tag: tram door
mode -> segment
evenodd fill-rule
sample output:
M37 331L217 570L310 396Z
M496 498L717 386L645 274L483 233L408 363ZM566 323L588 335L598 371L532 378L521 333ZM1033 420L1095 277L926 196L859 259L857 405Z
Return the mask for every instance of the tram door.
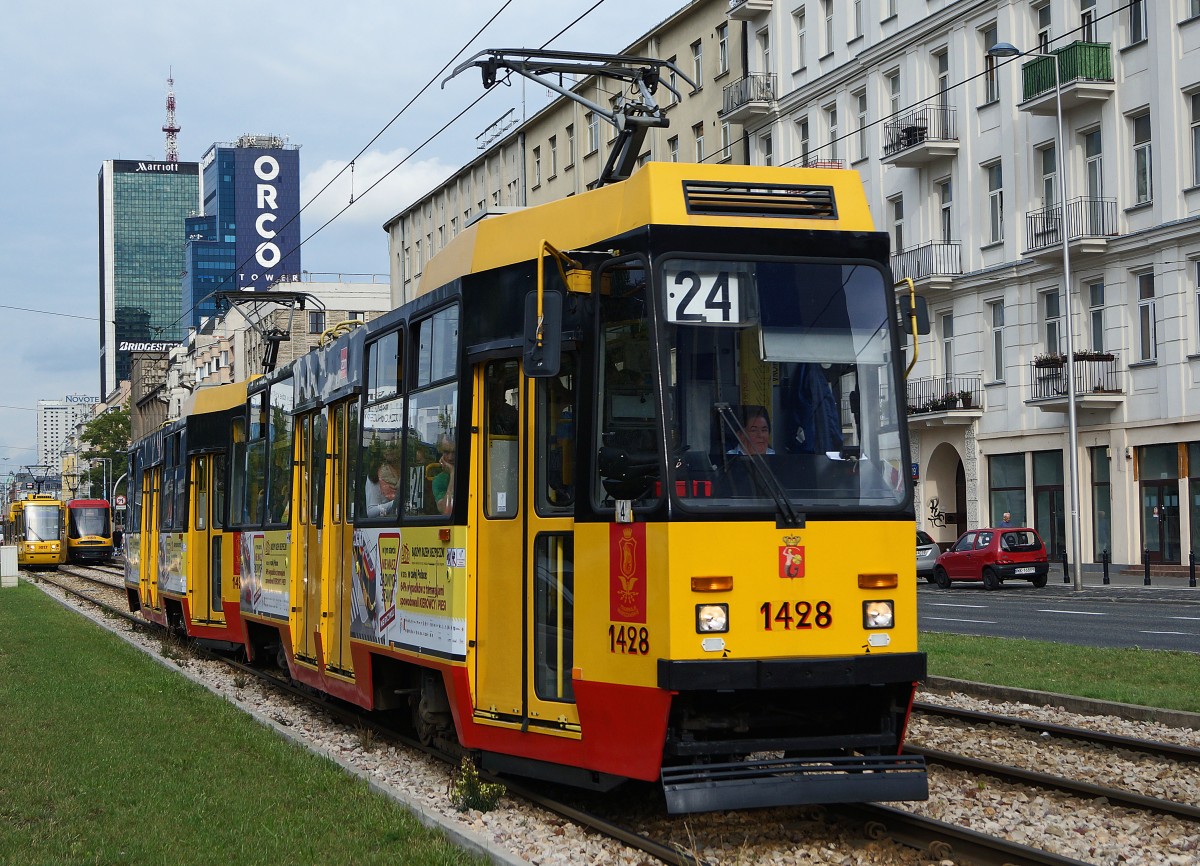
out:
M574 375L571 360L564 357L564 376L545 380L525 380L516 360L491 361L477 371L474 424L479 430L475 460L479 494L475 497L477 536L476 709L480 716L563 730L579 725L571 680L573 658L573 459Z
M353 465L350 458L355 453L347 436L357 437L357 404L347 401L332 407L330 413L329 456L328 467L329 477L326 516L326 560L329 570L325 588L329 598L324 609L324 655L327 672L347 676L352 674L353 666L349 643L350 635L349 625L352 569L352 525L346 510L349 492L348 479L353 478ZM349 433L352 418L354 431Z
M142 607L158 612L160 608L157 590L160 519L160 498L162 490L163 465L160 464L149 468L144 472L143 491L143 524L141 528L142 562L139 584Z
M303 600L295 638L295 654L297 659L312 665L320 665L320 632L325 613L323 607L324 592L322 558L322 542L327 436L327 416L323 410L304 415L298 422L299 478L294 497L298 510L298 543L301 584L298 591Z
M210 520L212 499L213 455L204 454L194 457L191 462L191 497L194 507L191 525L193 529L188 552L189 562L188 574L194 577L188 586L191 593L191 618L193 623L211 623L225 621L220 604L221 594L220 556L218 547L215 563L212 555L214 542L219 545L219 535L214 534Z

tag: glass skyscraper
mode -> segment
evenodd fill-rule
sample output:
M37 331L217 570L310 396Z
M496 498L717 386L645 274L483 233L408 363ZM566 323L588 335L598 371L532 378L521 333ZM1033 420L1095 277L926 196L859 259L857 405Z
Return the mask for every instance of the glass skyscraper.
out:
M130 352L167 348L177 342L189 323L180 319L180 275L184 269L185 219L199 211L199 163L122 160L105 160L98 177L100 233L99 265L100 279L100 353L101 397L110 394L120 381L130 379Z

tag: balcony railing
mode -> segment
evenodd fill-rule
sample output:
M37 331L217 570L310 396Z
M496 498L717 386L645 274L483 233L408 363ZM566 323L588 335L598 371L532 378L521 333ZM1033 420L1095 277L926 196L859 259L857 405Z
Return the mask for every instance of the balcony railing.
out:
M1100 394L1121 394L1120 373L1117 356L1113 353L1080 351L1075 353L1072 368L1075 379L1076 396ZM1037 358L1031 362L1031 395L1033 399L1066 397L1068 390L1065 370L1066 366L1065 355L1050 355Z
M892 257L892 269L896 279L910 278L915 281L934 276L953 276L962 274L960 242L931 242L897 252Z
M887 122L884 131L884 158L927 141L957 141L956 113L953 107L940 105L924 105L896 120Z
M1108 43L1091 43L1078 41L1050 52L1058 57L1061 75L1061 84L1064 88L1072 81L1094 81L1113 82L1111 48ZM1055 60L1049 57L1037 57L1022 66L1023 100L1028 101L1055 89Z
M1066 237L1068 241L1083 238L1110 237L1117 235L1117 204L1115 199L1100 199L1079 197L1066 202ZM1061 244L1063 240L1062 214L1059 205L1055 204L1035 211L1028 212L1026 216L1026 234L1027 250L1034 250Z
M776 87L776 77L774 73L750 73L745 77L730 83L723 88L723 102L722 113L727 114L735 111L742 106L755 102L770 102L775 99Z
M907 402L909 415L924 413L948 411L959 409L982 409L983 394L980 376L940 376L908 380L907 385Z

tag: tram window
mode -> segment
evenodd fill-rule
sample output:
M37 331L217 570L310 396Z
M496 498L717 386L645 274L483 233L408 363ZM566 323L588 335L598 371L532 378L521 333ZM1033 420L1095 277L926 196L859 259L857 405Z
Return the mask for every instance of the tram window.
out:
M196 496L195 529L202 531L208 528L208 481L209 457L201 457L196 460L195 483Z
M456 371L459 334L458 307L450 307L434 314L419 324L416 372L416 387L421 387L453 376Z
M238 525L245 519L246 513L245 507L247 457L246 428L245 418L233 418L231 425L231 448L229 460L230 496L229 521L230 525Z
M344 496L343 505L348 520L353 520L356 512L352 486L353 481L356 477L358 465L358 451L359 423L360 409L357 402L352 402L348 409L346 442L348 443L346 458L345 477L347 483L343 485L342 495Z
M574 701L571 673L573 662L573 535L541 534L535 541L534 609L535 625L534 650L534 691L543 701Z
M211 524L216 530L224 527L225 488L225 477L228 459L225 451L212 456L212 491Z
M520 439L519 396L519 373L517 360L487 364L484 375L486 447L485 463L486 491L485 511L488 517L498 518L513 517L518 513L519 493Z
M325 484L325 454L327 446L327 418L325 413L321 412L313 418L312 431L312 469L310 477L309 503L310 507L310 522L317 527L322 526L322 514L323 496Z
M361 459L363 470L359 500L361 507L359 515L371 518L393 518L398 514L399 498L396 494L400 485L404 426L404 399L398 397L368 406L365 411L362 433Z
M572 355L563 355L559 376L540 380L538 394L538 430L539 480L538 509L541 514L570 510L574 505L576 438L574 420L576 413L576 379L574 359Z
M267 503L268 522L274 524L286 523L289 519L292 487L294 419L292 413L294 393L292 379L286 379L271 385L270 392L270 475Z
M399 391L402 378L402 355L400 351L400 336L397 331L385 335L368 347L368 369L367 402L372 403L395 396Z
M406 455L404 500L406 513L411 516L448 514L453 503L455 472L457 460L456 442L458 390L457 383L453 382L418 392L410 396L407 415L408 451Z

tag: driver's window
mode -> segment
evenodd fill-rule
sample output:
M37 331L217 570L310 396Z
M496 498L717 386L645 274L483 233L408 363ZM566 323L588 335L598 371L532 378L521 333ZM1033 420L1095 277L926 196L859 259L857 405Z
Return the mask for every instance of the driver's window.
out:
M616 500L632 500L644 503L661 495L658 422L659 411L654 384L654 346L651 338L645 269L639 262L604 269L600 283L606 288L599 300L600 324L598 433L602 451L598 462L598 506L610 506Z
M975 533L966 533L959 541L955 547L955 551L969 551L973 548Z

